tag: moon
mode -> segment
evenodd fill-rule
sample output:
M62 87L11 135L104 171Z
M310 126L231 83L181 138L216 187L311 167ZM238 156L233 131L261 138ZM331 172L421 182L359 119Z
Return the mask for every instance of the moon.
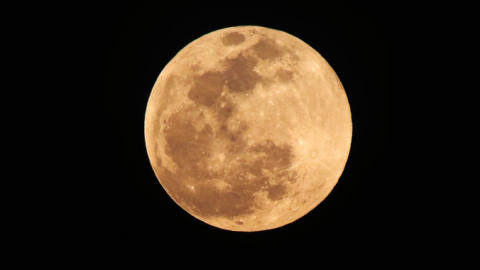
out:
M274 229L293 222L305 215L321 203L334 188L345 167L351 146L352 126L350 107L342 84L333 69L318 52L301 40L285 32L258 26L237 26L218 30L207 34L195 40L182 49L165 67L159 76L150 94L145 114L145 138L148 157L158 180L171 198L183 209L201 221L224 230L249 232Z

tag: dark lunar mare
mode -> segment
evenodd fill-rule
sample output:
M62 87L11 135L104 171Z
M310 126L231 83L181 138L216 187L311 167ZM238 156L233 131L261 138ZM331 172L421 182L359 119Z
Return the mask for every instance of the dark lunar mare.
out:
M227 95L221 96L225 90L232 95L243 95L252 92L256 85L264 80L254 69L258 61L254 55L263 60L276 60L284 55L283 50L270 39L262 39L250 48L250 54L241 53L236 57L224 60L225 70L221 72L209 71L193 77L194 81L188 93L188 97L195 105L186 106L169 117L165 123L164 136L166 141L165 152L179 168L175 173L162 169L161 182L178 203L200 217L218 216L230 218L255 212L255 192L266 191L268 200L281 200L287 193L286 184L295 182L298 176L288 170L295 159L290 145L278 145L270 140L248 147L244 134L250 127L243 121L236 130L229 127L228 122L235 113L236 105ZM227 166L232 169L220 173L208 169L208 161L212 154L212 146L215 140L220 140L226 143L225 161L234 166ZM220 128L215 132L208 123L203 130L196 131L194 122L205 120L205 116L198 107L213 111ZM233 32L222 38L223 45L230 46L240 44L246 39L243 35ZM275 76L285 81L291 79L292 75L289 71L279 70ZM230 186L227 188L218 188L211 184L213 179L222 179ZM272 183L268 178L272 176L277 179ZM194 191L188 188L188 184L194 186ZM250 157L237 159L240 155Z

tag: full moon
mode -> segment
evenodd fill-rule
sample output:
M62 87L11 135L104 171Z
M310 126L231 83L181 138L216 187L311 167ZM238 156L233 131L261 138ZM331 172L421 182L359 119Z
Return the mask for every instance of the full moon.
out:
M222 229L234 231L259 231L277 228L293 222L305 215L321 203L333 189L344 170L351 146L352 126L350 107L344 88L333 69L317 51L301 40L285 32L259 26L241 26L222 29L207 34L195 40L182 49L165 67L156 81L147 104L145 120L145 136L147 153L156 176L170 197L183 209L201 221Z

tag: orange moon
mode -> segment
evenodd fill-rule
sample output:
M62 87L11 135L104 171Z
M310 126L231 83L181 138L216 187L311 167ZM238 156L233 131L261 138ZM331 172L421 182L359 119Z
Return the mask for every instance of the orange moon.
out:
M158 77L148 100L145 119L145 136L147 153L157 178L170 197L183 209L201 221L219 228L234 231L259 231L277 228L293 222L305 215L323 201L335 186L344 169L350 151L352 132L351 112L345 90L333 69L319 53L300 39L282 31L256 26L239 26L214 31L195 40L182 49L166 66Z

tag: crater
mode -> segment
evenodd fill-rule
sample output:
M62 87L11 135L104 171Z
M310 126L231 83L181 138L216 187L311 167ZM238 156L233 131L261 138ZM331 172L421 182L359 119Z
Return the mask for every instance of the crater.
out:
M212 106L216 101L223 91L224 81L223 75L221 73L209 71L200 76L194 77L194 82L188 94L189 99L196 103L197 105Z
M260 39L257 43L252 46L251 48L253 51L260 59L265 60L275 60L282 57L285 53L282 47L279 45L273 40L264 38L265 39Z
M262 77L258 73L253 70L257 64L257 59L250 57L244 56L241 52L237 57L225 60L228 68L224 71L224 76L226 79L226 84L228 88L231 92L238 93L247 93L252 92L255 87L258 83L262 81Z
M244 42L245 40L245 36L237 32L233 32L229 33L224 36L223 35L222 41L223 45L227 46L238 45Z

